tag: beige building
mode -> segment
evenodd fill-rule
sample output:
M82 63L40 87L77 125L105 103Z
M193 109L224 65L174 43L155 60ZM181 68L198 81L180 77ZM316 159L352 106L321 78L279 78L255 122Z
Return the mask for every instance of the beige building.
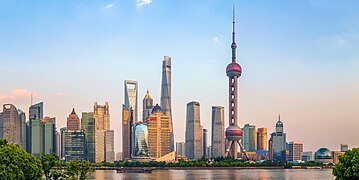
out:
M339 156L341 156L345 154L345 152L337 151L333 151L332 154L333 159L333 163L335 164L339 163Z
M106 162L111 162L112 164L115 160L114 143L114 130L106 130L105 133L105 158Z
M203 128L200 123L200 106L199 102L193 101L187 104L186 130L185 134L186 152L186 156L188 160L198 159L202 158L203 154Z
M130 112L126 105L123 105L122 110L122 159L126 160L131 158L131 127L130 116Z
M105 161L105 130L96 130L95 133L95 162L98 163Z
M258 128L257 133L257 150L267 150L267 128Z
M303 147L303 143L298 141L291 141L293 142L289 142L289 156L288 160L291 161L300 161L302 159Z
M156 159L168 154L171 153L171 138L170 123L170 119L168 116L164 115L162 110L160 106L157 104L153 109L151 114L148 118L147 124L148 126L148 144L149 156L152 158Z

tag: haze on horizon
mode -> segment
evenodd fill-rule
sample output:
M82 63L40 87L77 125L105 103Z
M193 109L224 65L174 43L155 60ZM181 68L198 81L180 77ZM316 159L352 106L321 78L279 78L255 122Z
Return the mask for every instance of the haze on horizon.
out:
M34 102L44 101L45 115L57 118L57 129L65 126L66 119L74 107L79 117L83 111L93 111L93 104L95 100L102 104L107 100L110 106L111 128L115 130L115 152L121 151L121 106L124 102L123 84L124 80L137 80L139 84L139 110L142 110L142 100L148 88L156 104L160 102L161 65L164 55L172 56L172 100L175 141L184 141L186 113L186 104L193 100L199 101L201 106L201 124L211 132L211 105L220 105L225 107L226 127L228 123L228 79L224 70L231 59L232 1L194 1L190 0L172 1L161 0L97 1L41 1L5 0L0 2L0 104L11 103L28 114L28 108L30 104L30 93L34 92ZM241 128L246 122L261 127L267 127L270 134L273 130L279 113L283 122L288 141L296 140L304 142L304 150L316 150L320 147L326 147L332 150L338 150L341 143L347 143L350 148L359 146L359 23L359 1L349 0L344 2L317 0L291 1L258 0L254 1L235 1L237 25L237 61L243 68L242 76L239 80L239 121Z

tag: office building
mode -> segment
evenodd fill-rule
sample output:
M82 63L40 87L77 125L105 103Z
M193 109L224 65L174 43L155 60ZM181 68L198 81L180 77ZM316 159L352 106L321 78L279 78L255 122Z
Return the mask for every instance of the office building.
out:
M114 135L113 130L110 130L110 118L109 105L106 101L104 106L100 105L98 105L96 101L94 104L94 108L95 130L95 162L97 163L105 161L109 162L113 162L114 160Z
M210 159L212 156L212 146L208 146L207 148L206 146L206 155L204 157L208 159Z
M105 134L106 130L96 130L95 133L95 161L96 163L100 163L104 161L105 161Z
M267 128L258 128L257 133L257 150L267 150Z
M64 141L65 147L64 146L65 151L64 156L65 157L65 161L69 161L74 160L80 161L85 160L85 134L83 130L68 130L68 129L64 131L65 137L65 143Z
M130 110L128 109L126 105L123 105L122 108L122 155L124 160L127 160L131 158L132 146L131 140L132 136L132 123Z
M67 130L77 130L81 129L80 126L80 120L78 116L75 112L74 107L71 113L67 119Z
M224 131L225 133L224 124L224 107L220 106L212 106L212 134L211 141L212 149L211 147L212 153L211 151L212 157L221 157L225 155L225 136Z
M41 102L30 106L29 109L29 135L28 139L31 141L27 142L29 144L28 149L29 150L33 149L32 148L31 145L33 144L32 141L32 123L33 120L42 120L43 118L44 106L43 102ZM32 152L28 151L28 152L33 154Z
M96 162L95 161L95 124L94 113L92 112L82 112L81 127L85 134L85 150L86 160L92 163Z
M243 132L242 143L244 147L247 151L255 151L257 147L257 134L256 127L255 125L245 124L243 128Z
M134 125L134 149L133 156L136 157L149 157L148 148L148 130L147 125L142 123L143 122L139 122Z
M340 147L340 151L344 152L348 150L349 148L347 144L341 144Z
M276 124L276 132L273 132L271 135L271 142L273 147L273 151L271 156L274 161L286 161L286 133L284 133L284 126L279 115L278 121Z
M105 133L105 161L108 162L113 163L115 159L114 144L114 130L106 130Z
M56 153L57 157L59 157L60 159L61 153L61 137L60 132L56 131Z
M170 143L171 147L170 152L174 151L174 140L173 123L172 114L171 87L172 83L171 80L171 57L167 56L164 56L164 59L162 63L162 75L161 92L161 96L160 105L163 111L163 114L169 117L170 123L170 136L171 141Z
M186 155L187 159L191 160L194 159L198 159L202 158L203 154L203 129L200 123L200 106L199 102L193 101L187 104L186 129L185 135L186 151Z
M153 109L150 116L149 115L147 124L148 132L148 146L149 156L155 159L159 158L168 154L171 153L171 147L170 140L171 136L170 125L170 120L168 116L164 115L162 110L160 106L157 104Z
M64 159L65 157L65 133L66 127L62 127L61 129L60 127L60 137L61 135L60 140L61 138L60 143L60 148L61 146L60 151L60 159Z
M146 93L146 94L143 100L143 110L142 115L143 119L142 117L143 122L147 123L147 119L150 115L153 107L153 100L149 93L148 89Z
M202 144L203 151L202 149L203 155L201 156L206 157L207 157L208 153L207 152L207 136L208 130L207 129L203 129L203 146Z
M183 142L176 142L176 156L182 157L186 157L185 152L185 143Z
M98 105L98 104L96 101L94 104L94 112L95 126L95 130L109 130L110 128L110 119L109 106L108 102L105 102L105 105Z
M124 83L124 87L125 87L124 91L124 95L125 105L130 111L134 121L133 123L136 123L138 120L137 110L138 106L138 86L138 82L136 81L129 80L125 80Z
M115 160L118 161L123 161L123 157L122 152L116 152L115 156Z
M42 121L41 119L42 143L42 153L47 154L56 153L56 143L57 145L56 138L56 119L54 116L53 118L49 117L45 117Z
M288 160L291 161L301 161L302 157L303 149L303 143L298 141L293 141L289 143L289 156Z
M41 120L32 120L32 125L31 130L32 134L31 141L31 154L32 154L36 157L40 157L41 154L43 149L42 146L43 148L42 142L43 144L42 137L43 137L42 122Z
M314 161L313 156L313 152L311 151L305 151L307 152L303 152L302 155L302 159L301 160L305 162Z
M18 109L19 120L20 122L19 121L20 125L19 123L20 127L19 125L20 131L20 147L26 150L27 145L26 142L26 135L27 131L26 126L26 116L25 114L22 110Z
M2 135L1 133L0 138L6 139L7 140L9 144L13 143L21 145L20 143L21 141L20 136L21 138L20 125L21 127L20 118L17 108L14 105L10 104L3 104L2 120L0 124L1 125L3 125L0 128L2 132ZM24 148L26 147L21 147Z

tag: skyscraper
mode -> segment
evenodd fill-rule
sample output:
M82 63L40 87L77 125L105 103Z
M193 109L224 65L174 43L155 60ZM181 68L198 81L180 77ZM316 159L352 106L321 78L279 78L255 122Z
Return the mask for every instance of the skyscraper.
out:
M27 131L26 126L26 116L24 112L22 110L18 109L19 120L20 126L20 147L23 147L21 148L26 149L26 129Z
M257 134L256 127L255 125L245 124L243 128L243 132L242 143L244 147L247 151L252 151L256 150L257 146Z
M95 126L95 130L109 130L110 128L110 117L109 108L108 101L107 103L106 101L104 106L100 105L96 102L94 104L94 110Z
M301 143L303 142L293 141L289 143L289 161L300 161L302 159L303 147L303 143Z
M130 117L130 111L125 104L122 107L122 155L124 160L130 159L131 158L131 154L132 148L131 149L132 143L131 145L132 123Z
M164 115L162 110L160 106L157 104L153 109L150 116L149 116L147 124L148 130L148 144L149 156L155 159L159 158L168 154L171 153L170 136L171 133L170 128L170 120L168 116Z
M112 162L114 161L114 134L112 130L110 130L110 119L109 106L107 101L104 106L98 105L96 101L94 104L94 108L95 130L95 162L97 163L105 161Z
M64 156L65 157L65 161L77 160L78 161L85 160L85 138L84 131L82 130L66 130L64 131L65 137L65 143L64 141L65 147L64 146L65 151Z
M229 78L229 126L226 130L226 138L228 143L226 146L226 152L225 156L227 157L232 156L236 160L238 156L237 143L241 147L242 151L248 160L248 157L245 150L240 141L242 137L242 131L238 124L238 79L242 73L242 69L240 65L236 61L236 50L237 46L235 42L235 28L234 7L233 9L233 22L232 43L231 47L232 51L232 62L228 65L226 69L226 73Z
M60 143L60 148L61 146L60 151L60 159L64 159L65 155L65 133L66 127L62 127L61 129L60 127L60 137L61 135L60 140L61 138Z
M224 125L224 107L220 106L212 106L212 135L211 139L212 149L211 147L212 153L212 157L221 157L225 155L225 144Z
M148 129L147 124L143 124L142 122L139 122L135 124L134 129L134 149L133 156L136 157L149 157L148 148Z
M124 83L125 88L124 91L125 98L124 96L125 104L125 106L129 109L132 114L132 115L134 122L132 123L136 123L138 120L137 112L138 106L137 102L138 96L138 82L136 81L129 80L125 80Z
M267 128L258 128L257 135L257 150L267 150Z
M283 124L280 119L280 115L276 124L276 132L273 132L271 135L271 140L273 151L271 156L272 156L274 161L285 161L286 159L285 154L287 154L283 151L286 151L286 135L284 132L284 128Z
M5 139L9 142L7 143L12 143L19 144L21 148L21 141L20 136L21 138L21 129L20 116L19 116L17 108L14 105L10 104L4 104L3 107L2 117L2 121L0 124L3 126L1 127L0 128L2 129L2 133L1 138ZM24 147L22 147L22 148L26 148Z
M200 123L200 106L199 102L194 101L187 103L186 129L185 135L186 151L186 157L191 160L194 159L198 159L202 158L203 152L203 129Z
M28 145L29 150L31 150L32 140L32 121L35 120L41 120L43 119L43 115L44 107L43 102L41 102L30 106L29 109L29 138L28 138L30 141L26 143L29 143L29 147ZM32 153L31 151L30 153Z
M40 155L42 152L43 148L42 144L43 142L42 138L43 136L42 125L42 121L40 120L32 120L32 125L31 130L32 134L31 141L31 154L32 154L36 157L40 157Z
M173 124L172 115L171 90L171 57L167 56L164 56L164 58L162 66L162 74L161 93L161 100L160 105L163 111L164 115L168 116L170 118L170 122L171 142L171 152L174 151L174 139Z
M203 155L201 156L207 157L207 136L208 130L207 129L203 129L203 147L202 145L203 151L202 149Z
M104 161L105 161L105 153L106 155L105 148L106 143L105 140L105 135L106 130L96 130L95 133L95 161L96 163L100 163Z
M105 133L105 161L108 162L113 163L115 159L114 144L114 130L106 130Z
M153 100L149 93L148 89L146 93L146 94L143 100L143 110L142 115L143 119L142 117L143 122L146 122L148 117L150 116L153 106Z
M86 149L85 147L86 155L86 160L93 163L95 162L95 124L94 113L92 112L82 112L81 127L85 134L85 143Z
M56 153L56 119L54 116L53 118L49 117L45 117L41 122L42 128L41 126L42 136L42 152L46 154Z
M78 116L75 112L74 107L71 113L67 119L67 130L79 130L80 128L80 120Z
M176 142L176 156L182 157L186 157L185 150L185 143L183 142Z

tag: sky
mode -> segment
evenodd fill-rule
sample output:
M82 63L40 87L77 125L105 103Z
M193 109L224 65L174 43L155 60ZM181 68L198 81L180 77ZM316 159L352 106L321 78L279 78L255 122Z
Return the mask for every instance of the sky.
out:
M73 107L79 116L85 111L93 111L93 104L95 100L102 104L109 101L111 118L111 129L115 129L115 152L121 151L121 112L124 101L124 80L137 80L139 84L139 110L142 109L142 101L147 89L158 104L160 100L161 72L162 59L165 55L172 56L172 100L175 141L185 141L186 104L194 100L201 103L201 124L211 132L211 106L225 106L225 124L228 125L228 78L224 70L231 60L232 5L236 6L237 60L244 70L239 80L239 126L249 123L261 127L268 127L268 135L275 130L275 124L280 113L288 141L303 141L305 150L315 151L322 146L333 150L339 150L340 144L345 143L352 147L359 147L359 1L309 0L294 1L276 0L133 0L76 0L50 1L0 0L0 104L11 103L28 113L30 102L30 96L33 92L34 102L44 101L45 115L57 118L57 129L65 126L67 118Z

